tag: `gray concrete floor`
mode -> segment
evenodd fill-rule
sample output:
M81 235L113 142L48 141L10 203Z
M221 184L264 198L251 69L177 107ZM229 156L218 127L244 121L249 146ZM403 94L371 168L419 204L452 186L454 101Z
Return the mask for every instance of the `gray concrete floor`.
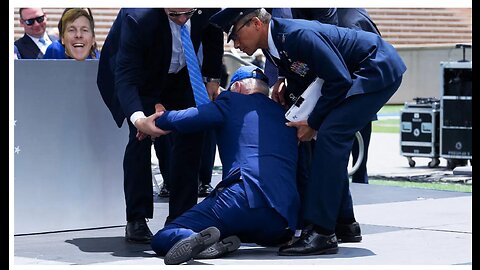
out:
M361 243L340 244L339 254L298 257L277 257L276 248L267 248L244 243L237 252L221 259L190 261L189 265L274 265L278 267L292 265L300 265L304 267L321 264L323 270L332 265L343 265L342 269L364 266L383 265L382 269L397 266L422 269L436 269L441 266L458 266L462 269L471 269L472 261L472 193L467 193L359 184L352 183L351 188L356 216L362 228L363 239ZM109 265L135 265L134 269L141 269L163 264L163 258L155 256L148 245L131 244L124 241L124 226L106 228L94 228L87 230L18 236L13 236L13 259L10 264L16 268L34 265L76 265L89 266L104 265L100 269ZM442 160L439 168L428 168L429 159L417 159L417 166L410 169L406 158L400 155L398 135L392 134L373 133L368 168L371 177L399 178L417 175L440 175L440 180L473 182L471 176L465 180L465 176L453 176L452 172L445 168L446 161ZM154 233L161 228L167 215L168 207L168 199L155 198L154 218L147 223ZM220 175L214 175L213 184L219 183Z
M358 184L352 184L351 189L355 202L356 216L362 227L363 241L360 243L340 244L339 254L302 257L281 257L276 255L276 248L266 248L244 243L238 251L223 259L191 261L187 264L239 265L282 265L286 264L301 265L421 265L472 265L472 197L470 193L464 193ZM42 265L46 264L83 265L121 265L125 264L146 265L163 265L163 259L155 256L148 245L131 244L124 241L124 227L118 227L34 235L16 236L14 240L14 264L19 265ZM155 217L148 223L153 232L161 229L167 213L168 201L158 199L155 203Z

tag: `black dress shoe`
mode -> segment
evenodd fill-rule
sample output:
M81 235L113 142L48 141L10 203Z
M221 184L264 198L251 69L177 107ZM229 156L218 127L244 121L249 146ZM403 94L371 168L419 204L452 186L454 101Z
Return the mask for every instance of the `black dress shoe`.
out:
M127 222L127 224L125 230L125 237L127 241L139 243L150 243L151 239L153 235L146 223L145 219L138 219L136 220Z
M332 254L336 254L338 251L338 243L335 234L327 235L320 234L315 231L311 228L306 228L305 231L298 240L292 243L285 246L280 247L278 254L282 256L302 256L309 255Z
M335 233L339 242L347 243L352 242L361 242L362 240L361 231L360 226L358 222L354 222L350 224L337 224L335 229Z
M162 185L162 186L159 193L159 197L166 198L168 198L170 194L169 189L165 186L167 185Z
M213 187L209 184L201 184L198 189L198 196L201 197L205 197L209 195L213 190Z

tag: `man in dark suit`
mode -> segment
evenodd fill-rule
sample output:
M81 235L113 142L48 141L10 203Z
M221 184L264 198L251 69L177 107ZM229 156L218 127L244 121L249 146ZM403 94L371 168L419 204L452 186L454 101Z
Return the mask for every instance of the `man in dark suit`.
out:
M189 30L194 49L201 62L201 71L210 99L214 99L218 94L223 52L223 32L209 23L208 19L217 9L175 8L121 9L110 30L102 49L97 79L97 84L103 99L110 110L119 128L126 117L129 128L129 140L126 147L123 165L127 223L126 230L126 240L140 242L149 242L152 235L144 219L153 218L153 191L151 171L151 140L138 140L139 136L147 135L157 138L162 132L157 127L145 125L146 115L154 114L155 104L162 103L168 110L182 109L195 106L195 102L188 71L180 33L182 25ZM167 223L195 205L198 197L198 171L203 140L203 133L173 134L169 178L170 184L169 214Z
M297 141L296 130L285 126L284 109L268 97L269 91L266 77L257 66L242 66L233 74L228 90L221 93L215 101L198 107L179 111L166 111L155 122L159 128L177 133L187 133L210 129L214 130L217 136L218 148L223 167L222 181L218 184L213 192L201 202L156 233L151 244L154 251L161 256L165 255L165 264L178 264L194 258L216 258L233 251L239 246L239 241L263 244L274 244L286 241L296 228L297 216L300 205L295 182L296 154ZM211 243L218 242L208 250L196 256ZM156 114L148 118L155 121Z
M19 21L25 32L24 36L15 41L14 43L18 50L18 59L41 59L45 53L47 48L53 41L57 40L57 38L48 35L46 31L47 25L47 16L41 8L19 8Z
M260 47L279 69L279 75L285 77L289 85L293 81L297 87L284 89L273 96L278 101L289 99L294 102L316 77L324 80L319 99L307 120L287 123L297 128L297 136L300 141L310 141L316 135L313 159L302 205L302 213L305 226L304 232L298 240L280 248L279 255L306 255L338 253L338 244L335 232L337 222L348 224L355 222L352 199L349 190L349 183L347 167L351 149L356 132L368 123L377 112L390 98L400 86L406 67L394 47L375 34L312 21L274 18L263 9L224 9L209 19L229 34L228 40L234 40L235 47L251 56Z

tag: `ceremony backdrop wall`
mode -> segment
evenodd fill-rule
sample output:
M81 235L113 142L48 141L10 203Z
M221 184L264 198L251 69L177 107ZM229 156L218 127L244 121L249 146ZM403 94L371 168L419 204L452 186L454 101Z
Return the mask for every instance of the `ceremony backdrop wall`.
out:
M125 205L123 193L123 180L122 159L128 135L127 123L120 129L116 126L97 89L96 80L98 60L84 61L60 60L15 60L14 67L14 176L14 235L22 234L124 225L125 221Z

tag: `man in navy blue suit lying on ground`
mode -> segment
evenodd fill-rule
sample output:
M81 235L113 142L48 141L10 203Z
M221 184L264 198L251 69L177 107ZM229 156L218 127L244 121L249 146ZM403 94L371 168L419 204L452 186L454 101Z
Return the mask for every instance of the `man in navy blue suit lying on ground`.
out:
M216 258L238 249L240 241L257 243L261 245L270 245L282 243L291 237L296 227L300 205L295 180L297 156L297 146L296 129L285 125L284 108L268 97L269 91L266 77L258 67L252 66L240 67L233 75L229 88L220 94L215 101L193 108L177 111L167 111L149 116L148 120L163 130L183 133L196 132L201 130L214 129L216 133L219 152L223 167L222 180L210 195L201 202L174 220L154 235L151 246L158 255L165 256L165 264L179 264L194 258Z

